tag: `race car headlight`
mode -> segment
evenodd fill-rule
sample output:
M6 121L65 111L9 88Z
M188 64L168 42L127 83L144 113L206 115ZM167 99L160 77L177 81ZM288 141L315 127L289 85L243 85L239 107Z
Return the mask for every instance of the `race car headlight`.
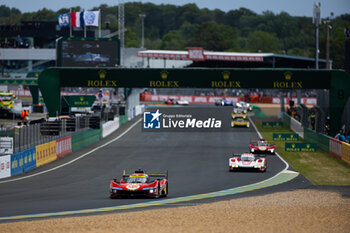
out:
M256 150L253 148L252 147L251 152L254 152Z
M150 191L149 189L149 193L153 193L154 192L152 188Z

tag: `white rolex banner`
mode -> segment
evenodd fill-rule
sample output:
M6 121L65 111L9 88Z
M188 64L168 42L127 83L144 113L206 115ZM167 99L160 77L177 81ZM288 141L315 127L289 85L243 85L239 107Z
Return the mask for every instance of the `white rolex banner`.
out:
M98 27L99 25L99 23L100 11L84 11L84 18L85 26L94 26Z

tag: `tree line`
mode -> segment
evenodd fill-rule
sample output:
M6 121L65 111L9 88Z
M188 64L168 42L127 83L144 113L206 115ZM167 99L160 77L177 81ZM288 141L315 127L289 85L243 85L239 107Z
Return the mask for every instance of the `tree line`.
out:
M127 30L125 34L125 47L140 47L141 41L141 21L139 14L147 15L144 21L145 33L145 48L150 49L177 50L184 50L188 47L202 47L207 50L218 51L253 52L285 54L293 56L314 57L315 51L315 28L311 17L292 16L285 12L275 14L269 11L258 14L246 8L242 8L225 12L218 9L212 10L205 8L199 9L196 4L189 4L178 6L166 4L156 5L152 3L128 2L125 6L125 26ZM344 29L350 26L350 14L344 14L331 19L330 42L330 57L333 61L333 68L344 69L345 40ZM57 14L69 12L69 8L63 8L56 12L45 8L36 12L22 13L18 9L0 5L0 24L15 24L24 21L38 20L43 21L57 21ZM101 9L102 21L102 28L108 28L113 32L118 30L118 6L109 6L103 4L90 10ZM320 37L320 58L326 58L326 24L321 24L319 33ZM81 11L81 7L73 7L71 11Z

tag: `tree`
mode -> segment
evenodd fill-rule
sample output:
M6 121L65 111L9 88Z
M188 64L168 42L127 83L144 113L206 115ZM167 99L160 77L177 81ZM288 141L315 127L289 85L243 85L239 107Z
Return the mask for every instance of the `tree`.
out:
M237 30L233 29L232 27L221 24L218 24L214 22L206 22L196 27L194 35L192 39L188 45L196 47L198 46L208 50L219 51L223 51L238 48L236 41L237 35Z
M246 49L252 52L262 52L266 53L271 52L275 52L280 53L282 48L282 44L278 38L273 34L267 33L269 32L259 31L254 31L249 34L246 46Z
M180 34L178 31L171 31L165 35L164 36L160 45L159 49L166 50L184 50L185 48L185 43Z

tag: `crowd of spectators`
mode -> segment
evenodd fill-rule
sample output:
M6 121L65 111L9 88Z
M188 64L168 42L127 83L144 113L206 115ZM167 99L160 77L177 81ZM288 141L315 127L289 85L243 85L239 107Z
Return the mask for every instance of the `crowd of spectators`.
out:
M341 129L335 137L337 139L344 142L350 143L350 130L348 133L346 137L345 132L345 130L343 129Z
M23 38L17 37L4 40L6 39L1 39L0 42L0 48L29 48L31 47L31 43L29 39L27 38Z

